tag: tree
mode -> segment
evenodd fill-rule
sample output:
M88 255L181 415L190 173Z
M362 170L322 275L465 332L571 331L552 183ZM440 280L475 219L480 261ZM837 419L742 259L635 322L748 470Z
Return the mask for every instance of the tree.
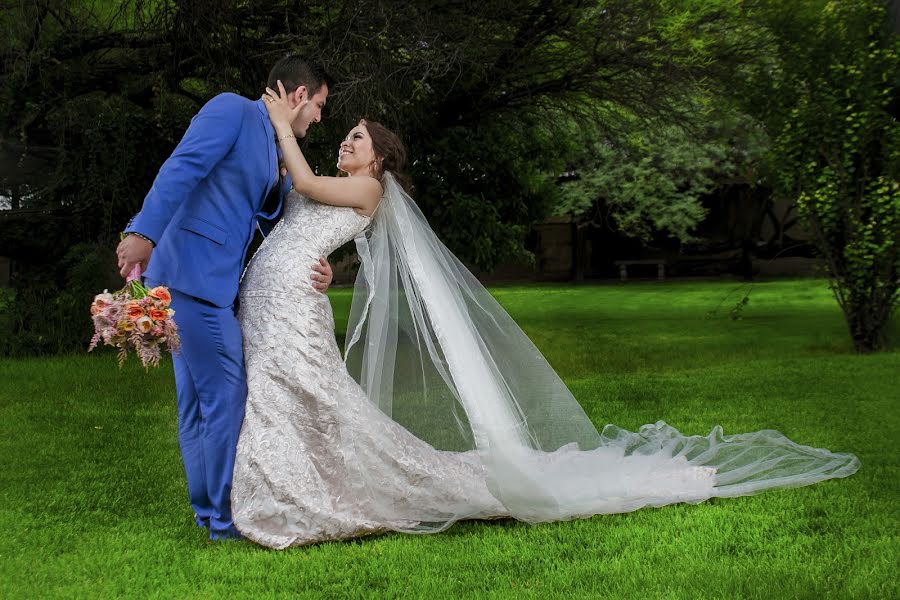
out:
M428 215L440 214L436 226L462 258L486 269L520 246L526 227L548 212L547 181L564 164L558 150L562 116L575 115L597 127L614 128L623 109L642 118L687 122L694 117L681 99L704 89L752 50L740 28L736 3L530 0L493 0L477 3L413 1L398 9L393 2L215 2L203 0L175 3L21 1L7 11L6 78L0 110L5 133L26 142L60 147L62 160L47 192L57 206L64 196L75 210L106 213L87 228L94 235L109 234L137 208L155 170L181 134L190 115L212 94L228 89L257 96L269 64L288 49L302 52L322 62L340 83L332 93L330 119L306 149L322 171L332 172L334 143L359 116L374 118L400 130L410 146L418 199Z
M781 193L797 199L798 207L827 266L833 292L844 313L854 345L859 352L869 352L884 346L886 329L897 305L900 280L900 127L897 120L900 97L900 41L890 30L886 4L873 0L846 0L819 3L811 9L787 13L778 5L767 15L779 37L782 72L774 81L787 110L768 117L771 129L777 133L776 152Z
M650 127L632 117L631 130L622 135L591 139L586 131L577 156L570 164L570 169L557 187L556 215L569 215L576 224L577 242L575 254L577 280L587 254L586 242L591 228L615 239L632 238L667 254L689 248L708 248L712 241L694 232L708 215L704 203L714 194L735 186L741 195L752 195L760 182L770 144L768 138L755 121L721 97L716 105L698 113L704 115L703 121L686 128L669 125ZM756 250L762 223L770 202L758 203L757 218L732 232L745 255L741 262L751 269L750 253ZM636 256L618 254L612 258L632 258Z
M710 115L703 130L686 131L672 126L649 130L639 126L621 139L608 138L584 145L584 151L575 165L576 180L561 185L555 213L574 216L579 223L601 226L612 222L623 233L648 242L654 234L663 234L683 243L695 241L692 231L706 215L700 199L724 182L745 178L751 181L757 178L755 169L768 147L768 142L751 120L742 115Z
M0 252L21 262L19 287L28 279L65 281L72 268L64 259L67 249L79 242L113 246L117 232L138 208L155 174L203 102L220 91L235 91L251 98L261 93L269 65L287 51L301 52L323 64L338 80L329 101L330 114L305 144L305 152L320 173L333 173L336 142L360 116L381 121L397 130L410 146L417 201L451 249L468 263L486 269L520 252L529 225L549 213L553 178L566 163L568 124L572 118L612 135L623 111L640 118L686 124L694 118L681 99L706 94L723 75L753 55L753 41L743 28L740 4L732 1L528 0L487 0L476 3L416 0L405 3L361 0L293 1L186 0L177 2L20 0L6 3L0 15L4 35L0 43L4 77L0 85L0 141L27 157L36 146L55 151L50 168L33 174L29 194L16 196L31 217L0 218ZM37 219L44 231L38 237L32 233ZM11 240L28 240L29 251ZM34 289L53 289L34 280Z

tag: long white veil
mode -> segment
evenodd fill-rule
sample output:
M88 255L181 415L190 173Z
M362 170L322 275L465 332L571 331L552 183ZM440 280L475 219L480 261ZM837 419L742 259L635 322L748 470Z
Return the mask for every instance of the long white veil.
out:
M661 421L631 433L609 424L599 433L568 389L527 336L479 282L439 240L414 202L388 172L384 177L385 192L368 229L355 240L361 261L348 327L344 358L351 374L384 413L439 451L470 452L478 456L489 491L512 517L532 523L627 511L677 502L699 502L714 496L750 495L770 488L799 486L854 473L860 465L856 456L798 445L774 430L725 437L718 426L707 436L686 436ZM434 531L460 519L480 516L482 508L459 502L417 513L382 488L384 482L367 481L371 500L381 507L385 517L406 531Z

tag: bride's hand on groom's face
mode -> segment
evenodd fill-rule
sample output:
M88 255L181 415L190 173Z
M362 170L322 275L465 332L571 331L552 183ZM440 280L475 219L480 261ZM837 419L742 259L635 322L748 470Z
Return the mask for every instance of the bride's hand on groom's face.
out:
M333 280L333 272L330 264L324 257L320 257L319 262L310 266L313 271L311 278L313 287L320 292L326 292Z
M266 91L263 95L267 111L274 127L279 134L278 129L284 129L286 133L290 132L291 124L296 118L304 106L309 102L306 93L292 109L290 105L289 96L280 80L277 82L278 88L278 92L266 86Z

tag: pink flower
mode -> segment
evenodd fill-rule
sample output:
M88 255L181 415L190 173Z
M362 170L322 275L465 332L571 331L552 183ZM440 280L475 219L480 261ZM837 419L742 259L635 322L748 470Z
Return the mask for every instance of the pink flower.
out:
M93 320L96 332L98 331L109 328L113 326L114 321L112 321L103 314L98 314L93 316Z
M108 307L114 304L114 299L113 295L106 292L96 295L90 307L91 315L95 316L103 312Z
M112 294L105 290L104 293L95 296L93 304L98 306L99 308L103 309L110 305L114 303L114 299Z
M135 325L138 330L142 333L149 333L154 326L153 322L150 318L146 316L142 316L135 321Z

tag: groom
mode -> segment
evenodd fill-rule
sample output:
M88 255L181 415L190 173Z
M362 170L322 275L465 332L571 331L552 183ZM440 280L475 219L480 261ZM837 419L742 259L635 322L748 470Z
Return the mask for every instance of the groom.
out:
M281 182L275 133L262 100L252 101L229 92L213 97L192 120L182 140L160 170L138 214L131 220L117 249L118 263L123 278L138 264L145 272L147 286L168 285L181 340L181 353L173 357L177 392L179 441L187 479L190 500L198 526L209 528L210 539L217 540L240 537L232 522L230 496L236 447L244 414L247 390L240 328L234 311L239 281L247 250L259 222L276 219L289 184ZM275 88L279 79L285 83L291 107L302 106L292 124L293 135L302 139L312 123L319 122L328 93L327 76L316 66L293 54L276 62L269 75L268 87ZM333 279L330 265L323 258L312 276L314 288L324 291Z

